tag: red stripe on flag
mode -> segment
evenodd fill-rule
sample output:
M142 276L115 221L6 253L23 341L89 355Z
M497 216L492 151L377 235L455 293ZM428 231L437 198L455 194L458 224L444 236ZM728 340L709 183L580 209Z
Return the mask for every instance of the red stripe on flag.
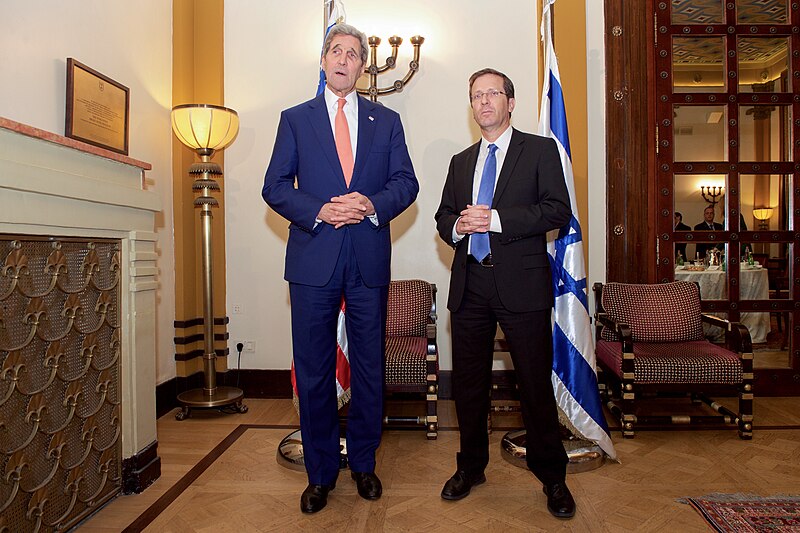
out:
M298 394L296 379L296 375L294 363L292 360L291 371L291 383L294 395L297 396Z
M339 341L339 336L342 336L344 341L346 341L346 332L342 330L344 326L343 316L346 308L344 297L342 297L340 308L340 315L337 319L337 348L336 371L336 379L340 387L345 391L350 388L350 368L348 359ZM294 363L292 360L291 371L291 382L294 395L297 396L297 383ZM339 328L341 323L342 329Z
M337 347L337 364L336 371L337 381L344 391L350 387L350 371L349 362L341 347Z

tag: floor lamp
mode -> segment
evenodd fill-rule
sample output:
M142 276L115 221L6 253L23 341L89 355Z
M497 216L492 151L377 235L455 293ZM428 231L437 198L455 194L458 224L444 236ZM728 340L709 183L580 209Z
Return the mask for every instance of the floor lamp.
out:
M192 389L177 395L182 408L176 415L176 419L181 420L191 415L191 408L216 408L232 406L236 412L243 413L248 409L242 402L244 392L237 387L216 386L216 354L214 346L213 278L212 237L212 209L220 204L211 194L221 189L214 177L223 175L220 165L210 160L215 151L224 149L235 139L239 128L238 114L233 110L220 106L204 104L187 104L174 107L171 114L173 132L182 143L195 151L200 156L201 162L195 162L189 169L189 175L194 176L193 191L201 193L194 199L194 206L200 209L201 220L204 336L204 384L202 389Z

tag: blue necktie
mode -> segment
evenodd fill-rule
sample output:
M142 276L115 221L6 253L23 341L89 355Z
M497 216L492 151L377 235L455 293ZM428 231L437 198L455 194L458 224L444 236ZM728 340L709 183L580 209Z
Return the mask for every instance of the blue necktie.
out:
M496 175L496 159L495 152L498 147L494 144L488 144L489 153L486 159L481 178L476 204L487 205L491 207L493 198ZM488 233L476 233L471 235L471 255L480 262L484 260L490 253L490 249L489 234Z

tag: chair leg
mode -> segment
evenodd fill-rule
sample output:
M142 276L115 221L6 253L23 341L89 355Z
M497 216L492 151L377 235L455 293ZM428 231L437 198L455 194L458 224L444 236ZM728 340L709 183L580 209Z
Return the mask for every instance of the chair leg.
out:
M634 438L635 434L635 429L636 417L634 413L634 404L631 393L625 393L624 385L622 385L620 390L621 394L621 398L613 398L609 394L606 406L609 410L619 421L623 438Z
M753 436L753 397L752 392L740 392L739 397L739 402L738 433L741 440L751 440Z
M438 406L438 386L435 384L429 384L427 398L427 406L426 429L427 431L426 436L428 440L436 440L438 436L438 416L437 412Z
M635 413L636 413L635 400L635 386L632 379L623 378L621 385L621 411L622 415L621 419L623 438L635 438L635 427L637 419Z

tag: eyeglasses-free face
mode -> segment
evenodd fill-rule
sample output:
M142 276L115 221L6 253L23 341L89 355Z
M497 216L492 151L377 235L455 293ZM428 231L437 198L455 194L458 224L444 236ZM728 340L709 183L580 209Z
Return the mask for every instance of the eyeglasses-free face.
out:
M355 36L341 34L335 36L332 40L328 52L323 56L321 64L326 75L326 83L337 96L344 97L355 89L356 82L361 74L363 65L361 59L361 42Z

